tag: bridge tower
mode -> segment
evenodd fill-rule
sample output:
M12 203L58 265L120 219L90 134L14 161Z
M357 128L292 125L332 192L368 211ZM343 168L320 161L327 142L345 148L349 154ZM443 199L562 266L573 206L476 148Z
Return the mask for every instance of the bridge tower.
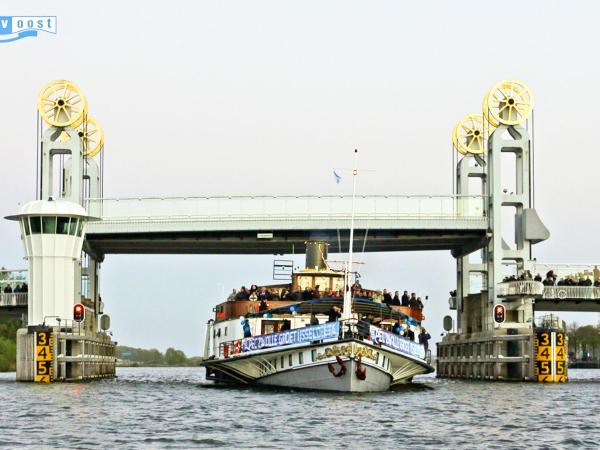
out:
M103 318L103 331L98 331L99 317L102 311L97 288L97 272L99 264L94 258L82 253L87 222L94 219L85 209L84 199L101 193L101 180L98 165L92 158L102 151L103 133L95 121L87 116L87 101L77 86L67 80L56 80L46 85L38 97L38 111L48 127L44 132L41 140L39 160L38 199L24 205L18 214L6 218L20 221L21 235L29 268L28 327L17 332L17 379L21 381L53 381L91 378L114 375L114 344L104 331L109 325L108 317ZM86 308L85 321L74 322L74 306L80 303Z
M448 335L438 347L438 376L490 379L533 379L533 353L534 297L526 295L516 296L503 303L506 313L502 324L494 320L494 306L502 302L497 293L497 286L507 274L507 267L512 267L516 276L527 275L533 271L532 245L548 238L550 234L534 210L533 193L533 157L530 134L522 125L530 116L533 106L533 96L527 87L516 81L502 81L494 86L484 98L483 114L472 114L462 119L453 130L453 145L462 156L457 166L457 195L482 194L487 198L488 233L486 241L479 252L479 261L473 261L474 253L457 255L457 288L454 301L457 312L457 333ZM481 275L481 285L475 290L472 281L474 275ZM478 192L472 192L473 184L478 184ZM481 183L472 183L475 178Z

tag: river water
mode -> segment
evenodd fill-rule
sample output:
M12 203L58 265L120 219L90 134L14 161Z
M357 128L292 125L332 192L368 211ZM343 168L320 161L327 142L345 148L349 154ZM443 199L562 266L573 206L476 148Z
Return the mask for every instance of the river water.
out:
M542 385L531 383L495 383L442 380L429 376L419 378L414 385L391 392L372 394L343 394L248 388L217 387L204 380L202 368L120 368L116 379L84 383L43 385L28 383L16 383L14 373L0 374L0 447L5 448L75 448L80 449L145 448L307 448L324 447L347 448L576 448L600 446L600 370L569 370L570 382L565 385Z

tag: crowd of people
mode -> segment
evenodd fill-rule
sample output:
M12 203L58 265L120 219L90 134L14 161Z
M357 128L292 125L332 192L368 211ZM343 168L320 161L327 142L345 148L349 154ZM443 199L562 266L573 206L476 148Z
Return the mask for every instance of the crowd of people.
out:
M393 298L391 294L387 289L383 289L382 297L383 295L382 303L390 305L409 307L415 309L422 310L424 306L422 301L420 297L417 297L415 292L413 292L409 295L406 289L400 297L399 291L395 291Z
M260 302L259 309L260 311L268 309L267 302L273 300L306 301L318 298L343 298L343 290L321 290L318 284L314 288L297 286L296 289L260 287L256 284L252 284L249 288L242 286L239 290L233 289L226 301L255 301ZM370 299L376 301L389 305L409 307L415 309L422 310L424 306L420 297L417 297L415 291L410 294L405 290L401 296L399 291L395 291L393 296L386 288L382 292L374 291L370 291L363 289L359 282L355 282L351 287L354 298Z
M13 293L27 293L28 291L28 287L27 283L23 283L21 286L21 284L17 284L13 290L12 285L8 284L6 285L2 292L6 294Z
M503 278L503 282L522 281L533 281L542 282L544 286L575 286L600 287L600 277L595 277L594 281L586 274L569 275L559 278L553 270L548 271L543 279L539 272L534 277L529 270L524 270L519 276L511 275Z

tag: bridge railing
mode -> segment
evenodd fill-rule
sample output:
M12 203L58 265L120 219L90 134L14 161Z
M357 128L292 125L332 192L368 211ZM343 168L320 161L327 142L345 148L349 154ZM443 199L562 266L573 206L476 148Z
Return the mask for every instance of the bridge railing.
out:
M27 306L28 298L28 293L0 293L0 307L8 307Z
M508 282L498 284L497 291L497 295L501 297L522 296L528 296L537 297L543 299L554 300L577 299L600 299L600 287L588 286L545 286L540 282L528 280L520 280Z
M500 296L542 296L544 292L544 285L540 282L528 280L520 280L518 281L505 282L499 284L497 290L497 295Z
M193 219L198 220L224 220L273 219L348 218L351 212L352 196L223 196L219 197L170 197L126 198L90 198L85 201L88 212L93 216L100 217L105 221L163 219L172 221ZM368 195L356 197L355 217L369 218L420 217L480 219L485 216L485 202L483 196L433 196Z

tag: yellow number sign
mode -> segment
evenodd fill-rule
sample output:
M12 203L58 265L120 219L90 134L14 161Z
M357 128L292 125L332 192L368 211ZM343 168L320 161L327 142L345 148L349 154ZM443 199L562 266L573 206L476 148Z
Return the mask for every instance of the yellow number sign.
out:
M565 382L568 380L567 375L567 350L566 341L564 333L560 331L544 330L538 330L535 337L535 374L538 382Z
M52 382L54 378L53 367L53 351L54 349L51 329L45 329L36 332L35 337L35 382L43 382L48 383Z

